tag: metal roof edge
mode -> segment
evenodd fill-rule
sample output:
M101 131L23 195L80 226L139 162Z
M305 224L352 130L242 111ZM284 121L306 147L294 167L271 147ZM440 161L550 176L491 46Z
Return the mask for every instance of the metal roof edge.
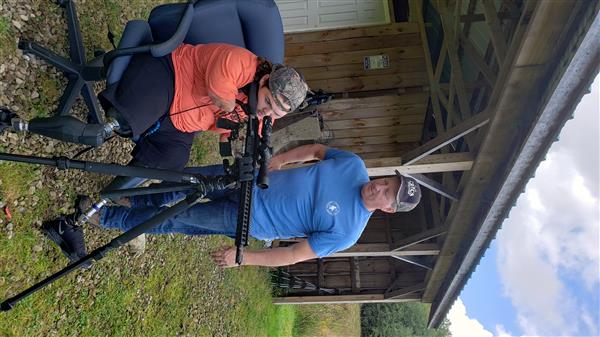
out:
M565 61L567 65L555 88L551 92L535 124L526 139L503 185L493 201L492 206L486 214L473 242L469 246L462 262L448 281L448 288L436 301L439 305L433 306L430 315L429 327L436 327L440 324L472 272L513 205L553 142L557 137L565 123L571 117L576 106L588 89L599 70L600 50L600 16L596 7L592 21L573 57Z

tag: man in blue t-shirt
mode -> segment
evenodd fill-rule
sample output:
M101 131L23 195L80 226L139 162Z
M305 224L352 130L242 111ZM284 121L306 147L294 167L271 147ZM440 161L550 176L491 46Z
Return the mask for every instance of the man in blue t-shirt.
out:
M269 163L269 189L254 188L250 235L261 240L270 240L288 238L307 238L292 246L258 250L246 250L242 264L247 265L278 266L287 265L318 257L323 257L348 248L356 243L373 212L378 209L387 212L410 211L418 204L421 194L419 186L414 179L401 176L396 170L396 176L370 180L364 162L355 154L318 144L302 146L273 157ZM149 233L159 234L170 233L181 233L191 235L220 234L235 237L239 196L239 191L217 191L206 196L212 201L198 204L153 228ZM159 213L168 205L184 197L186 192L171 192L129 198L130 207L119 206L105 207L93 221L105 228L115 228L125 231ZM226 247L212 254L216 263L223 267L235 266L235 247ZM206 175L222 175L222 165L194 169L196 173ZM319 161L312 165L289 169L281 169L288 164L309 162L315 160ZM76 229L66 227L67 231Z

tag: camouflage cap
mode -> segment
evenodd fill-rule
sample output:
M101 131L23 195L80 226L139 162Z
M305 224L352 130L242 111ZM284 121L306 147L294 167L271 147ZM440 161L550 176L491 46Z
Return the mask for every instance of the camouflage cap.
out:
M301 75L293 68L278 64L274 64L269 79L269 88L274 98L275 102L280 109L286 112L291 112L297 109L305 100L308 90L308 86ZM278 95L282 95L285 99L282 103ZM288 104L291 109L286 109L283 104Z
M396 169L395 172L400 181L400 185L396 197L395 208L395 212L407 212L413 209L417 206L420 201L421 197L421 192L420 187L418 183L415 179L408 177L402 176Z

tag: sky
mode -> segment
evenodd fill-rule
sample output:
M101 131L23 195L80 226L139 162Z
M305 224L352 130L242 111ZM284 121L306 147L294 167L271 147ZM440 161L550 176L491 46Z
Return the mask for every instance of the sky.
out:
M592 85L591 92L583 97L574 114L574 118L566 123L557 141L553 143L544 161L540 163L534 176L529 182L482 259L447 316L451 323L450 330L454 336L600 336L600 216L599 190L600 152L600 75Z

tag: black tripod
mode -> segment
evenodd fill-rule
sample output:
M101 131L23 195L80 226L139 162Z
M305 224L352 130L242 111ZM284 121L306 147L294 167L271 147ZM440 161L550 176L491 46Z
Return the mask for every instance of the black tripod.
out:
M88 264L93 260L98 261L112 250L120 247L145 232L166 220L190 208L212 191L241 188L236 235L236 263L241 264L243 257L243 248L248 245L248 240L254 181L255 176L260 188L268 188L267 168L270 152L271 117L263 118L262 138L258 132L258 120L253 110L248 116L244 155L236 159L232 166L224 159L225 175L207 177L173 171L72 160L65 157L47 158L0 153L0 161L2 160L54 166L60 169L75 169L104 174L152 179L157 179L175 184L165 187L147 187L103 192L103 196L109 196L114 199L125 196L194 189L185 199L153 217L118 236L105 245L96 249L82 258L18 294L0 303L0 311L9 311L19 301L77 269ZM245 110L249 110L246 105Z

